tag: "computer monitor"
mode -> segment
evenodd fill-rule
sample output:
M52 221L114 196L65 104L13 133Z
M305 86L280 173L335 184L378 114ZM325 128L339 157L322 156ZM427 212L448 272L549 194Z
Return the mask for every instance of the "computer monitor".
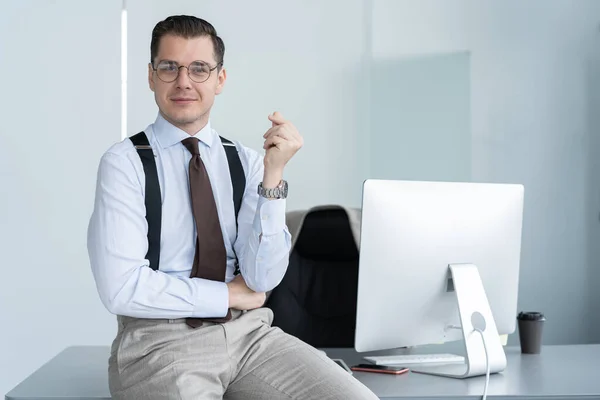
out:
M523 185L511 184L399 181L370 179L364 182L363 191L355 345L356 351L361 352L465 340L466 364L412 369L416 371L460 378L485 374L488 365L493 373L505 369L506 361L499 334L514 333L516 323L524 192Z

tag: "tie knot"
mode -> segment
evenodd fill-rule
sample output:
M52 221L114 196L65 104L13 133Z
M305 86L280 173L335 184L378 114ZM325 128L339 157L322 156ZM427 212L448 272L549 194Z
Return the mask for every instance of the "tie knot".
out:
M182 141L183 144L188 150L192 155L199 155L199 149L198 145L199 139L198 139L194 137L190 137L183 140Z

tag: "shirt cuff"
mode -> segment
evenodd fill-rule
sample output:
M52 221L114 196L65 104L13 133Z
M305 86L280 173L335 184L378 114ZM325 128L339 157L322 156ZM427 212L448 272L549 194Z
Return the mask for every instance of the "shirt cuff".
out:
M256 233L266 236L278 234L283 232L285 228L285 221L286 199L280 199L270 200L264 197L260 196L257 206L257 213L256 213L253 226Z
M194 278L191 280L195 281L197 290L197 301L192 312L192 318L214 318L225 317L227 314L229 306L229 294L227 284L223 282L214 281L205 279Z

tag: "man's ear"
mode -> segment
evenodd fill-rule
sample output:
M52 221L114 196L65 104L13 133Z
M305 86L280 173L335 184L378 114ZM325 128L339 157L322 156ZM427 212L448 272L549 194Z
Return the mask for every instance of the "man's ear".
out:
M219 71L217 79L217 84L215 92L216 95L219 95L223 90L226 80L227 76L226 71L223 67Z
M148 80L149 86L151 91L154 92L154 71L151 63L149 63L148 66Z

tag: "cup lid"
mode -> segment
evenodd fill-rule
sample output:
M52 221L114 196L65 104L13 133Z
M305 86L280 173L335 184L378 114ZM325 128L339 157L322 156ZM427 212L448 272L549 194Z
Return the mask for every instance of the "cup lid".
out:
M532 321L543 321L545 320L545 316L540 312L520 312L518 315L517 319L521 320Z

